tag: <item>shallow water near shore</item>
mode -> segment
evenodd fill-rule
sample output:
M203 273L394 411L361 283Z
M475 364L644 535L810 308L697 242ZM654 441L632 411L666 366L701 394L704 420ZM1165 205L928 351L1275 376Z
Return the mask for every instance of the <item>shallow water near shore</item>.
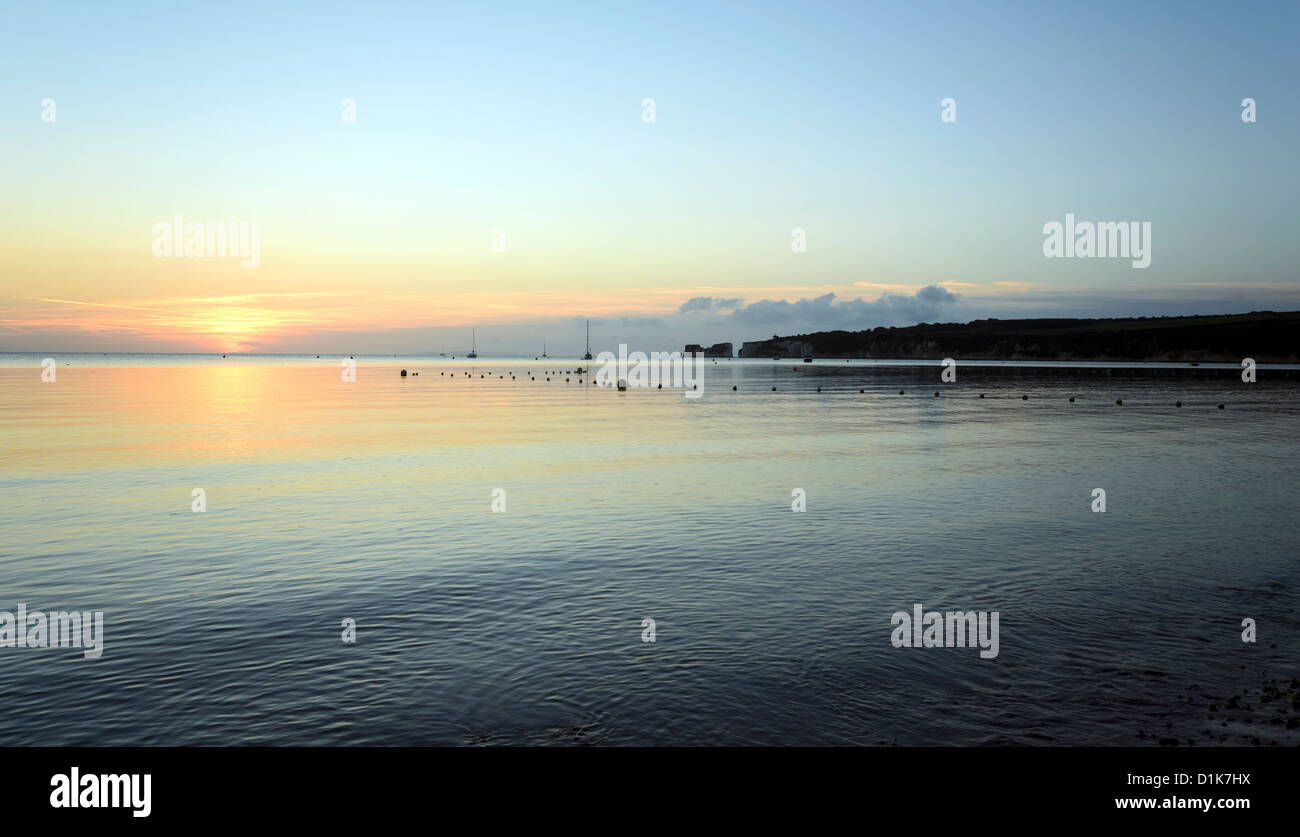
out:
M961 366L956 383L940 384L939 369L894 363L707 362L701 398L671 388L616 391L578 382L578 361L357 358L355 382L342 381L339 357L58 356L57 381L42 383L39 355L0 357L0 609L104 611L104 656L88 661L77 648L0 648L0 741L6 744L708 744L1091 745L1300 743L1290 681L1299 674L1300 385L1261 373L1253 385L1232 376L1063 375L1026 363L1003 375ZM976 648L893 648L891 615L924 609L999 612L999 656L982 660ZM1245 617L1257 622L1258 643L1241 642ZM343 618L356 620L356 643L341 642ZM1106 513L1091 511L1096 487L1106 489ZM642 642L644 618L656 620L656 642ZM206 512L191 511L193 489L204 490ZM807 512L791 512L793 490L804 492ZM504 489L506 511L492 512L494 489Z

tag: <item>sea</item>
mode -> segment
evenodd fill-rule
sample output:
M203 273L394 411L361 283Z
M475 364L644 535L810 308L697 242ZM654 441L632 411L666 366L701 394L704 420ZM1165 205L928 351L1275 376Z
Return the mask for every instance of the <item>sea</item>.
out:
M439 745L1296 746L1300 712L1300 385L1293 367L1259 366L1255 382L1216 364L957 363L948 382L938 361L706 360L697 388L593 386L592 362L574 359L365 356L0 354L0 745ZM897 615L921 612L998 614L998 649L898 644ZM20 605L28 612L103 612L102 654L89 658L81 647L27 647L13 638Z

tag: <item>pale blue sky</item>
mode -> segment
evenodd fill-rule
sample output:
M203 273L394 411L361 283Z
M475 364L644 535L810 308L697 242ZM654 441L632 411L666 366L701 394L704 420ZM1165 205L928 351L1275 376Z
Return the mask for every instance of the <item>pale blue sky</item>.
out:
M1300 8L1298 3L549 3L545 4L9 3L0 35L0 243L22 251L0 297L87 294L86 262L138 254L138 230L173 213L261 221L266 255L255 277L232 273L235 290L430 291L473 283L513 299L557 290L601 298L597 313L645 316L674 294L796 301L825 293L877 299L883 287L959 283L951 318L1045 313L1086 315L1300 307L1295 256ZM1152 221L1153 265L1136 271L1120 260L1044 260L1041 225L1068 212L1085 219ZM766 337L774 330L730 315L672 315L658 325L706 340ZM103 298L155 298L166 281L196 293L193 280L137 275L122 261ZM477 265L492 227L510 230L513 262ZM543 316L500 325L519 335L584 313L563 302ZM45 96L58 102L57 134L36 117ZM789 230L808 229L809 252L791 258ZM357 100L357 124L340 124L339 101ZM957 99L957 123L940 123L940 99ZM1242 124L1240 100L1257 99L1258 123ZM654 125L639 120L643 97L657 101ZM790 330L845 323L783 323Z

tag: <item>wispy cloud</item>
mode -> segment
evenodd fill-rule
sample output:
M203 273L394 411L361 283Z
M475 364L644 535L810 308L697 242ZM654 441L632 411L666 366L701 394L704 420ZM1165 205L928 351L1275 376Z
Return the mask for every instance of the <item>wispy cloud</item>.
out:
M791 326L799 328L862 329L883 325L907 324L935 319L946 313L961 299L959 295L939 286L931 285L923 288L912 295L885 293L875 300L854 298L837 301L834 292L811 298L802 298L792 302L784 300L761 300L737 309L731 316L735 321L752 326Z
M718 298L707 296L696 296L682 304L678 309L678 314L686 314L694 312L716 312L737 308L743 301L739 298Z

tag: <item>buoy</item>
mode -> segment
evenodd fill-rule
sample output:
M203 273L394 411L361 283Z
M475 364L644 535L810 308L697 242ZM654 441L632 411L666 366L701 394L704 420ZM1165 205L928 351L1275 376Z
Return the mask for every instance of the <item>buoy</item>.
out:
M776 391L776 387L772 387L771 390L772 391Z
M1118 405L1122 406L1123 402L1122 399L1116 399L1116 405Z
M619 391L625 391L628 385L626 379L619 378L617 382L617 387Z
M1075 397L1070 397L1069 400L1070 403L1075 403Z
M662 389L662 383L661 383L659 384L658 385L658 389Z
M985 396L982 392L979 396L980 399L983 399Z
M1176 401L1174 406L1181 409L1182 403L1181 401Z
M400 373L401 378L402 377L406 377L408 373L407 374L407 370L403 369L402 369Z
M1225 405L1223 403L1219 403L1217 407L1220 411L1225 409Z
M865 390L861 389L859 390L860 394L862 394L866 391Z
M733 385L733 391L737 391L737 386Z
M904 394L904 390L901 390L900 388L899 394L902 395Z
M935 395L936 399L940 397L940 392L938 391L936 391L934 395Z
M1022 395L1022 400L1028 400L1028 396L1026 395Z
M821 387L818 387L816 391L819 393L823 392L822 391Z

